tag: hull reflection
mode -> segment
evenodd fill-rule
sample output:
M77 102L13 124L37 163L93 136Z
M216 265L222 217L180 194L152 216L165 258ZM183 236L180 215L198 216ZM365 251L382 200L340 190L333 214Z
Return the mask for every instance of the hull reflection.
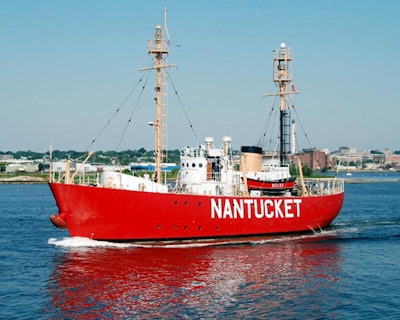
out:
M48 288L51 298L52 308L56 308L58 315L63 318L83 317L88 318L150 317L155 318L190 317L214 317L232 315L244 317L269 315L284 306L292 304L297 310L286 314L294 317L299 307L315 315L321 304L332 298L326 293L334 288L340 269L341 260L339 248L335 242L291 242L250 245L186 248L154 248L104 249L96 248L83 251L74 251L62 254L56 258L54 271L49 279Z

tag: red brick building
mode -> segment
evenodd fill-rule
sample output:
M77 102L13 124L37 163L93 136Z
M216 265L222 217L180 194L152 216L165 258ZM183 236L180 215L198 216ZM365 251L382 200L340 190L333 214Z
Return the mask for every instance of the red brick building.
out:
M307 166L313 170L320 170L325 168L330 169L332 166L331 162L329 158L329 155L323 151L315 149L306 149L301 152L293 156L299 158L303 166L307 165Z

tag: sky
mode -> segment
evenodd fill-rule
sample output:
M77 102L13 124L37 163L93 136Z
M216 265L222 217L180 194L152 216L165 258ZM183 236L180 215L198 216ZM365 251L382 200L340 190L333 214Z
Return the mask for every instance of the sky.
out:
M277 91L272 79L273 50L279 48L281 41L290 44L293 52L293 81L299 94L293 97L296 113L297 143L300 149L312 147L333 151L344 145L360 150L385 149L400 150L400 80L400 2L396 0L310 0L306 1L262 0L143 1L125 0L0 0L0 151L30 150L44 153L51 148L61 150L99 150L154 149L153 129L147 124L155 118L154 73L147 79L139 69L150 65L152 60L147 51L147 41L153 38L156 24L163 25L163 8L167 6L167 21L170 43L168 62L177 66L169 69L170 82L168 88L168 149L176 149L202 142L205 136L212 136L218 146L223 136L231 136L234 149L258 143L273 105L273 98L262 98L263 94Z

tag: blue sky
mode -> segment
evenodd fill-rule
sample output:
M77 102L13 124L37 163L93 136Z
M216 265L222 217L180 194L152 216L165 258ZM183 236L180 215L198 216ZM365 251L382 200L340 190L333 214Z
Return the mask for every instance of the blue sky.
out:
M167 20L171 43L169 63L177 64L169 72L187 114L200 140L207 136L214 136L217 145L224 135L232 136L234 149L258 143L273 102L272 98L261 98L262 94L276 91L271 77L273 52L282 42L291 43L293 54L293 76L296 89L301 92L293 101L303 127L313 147L336 150L341 146L350 146L361 150L389 148L400 151L400 90L399 86L400 64L400 1L323 1L319 0L297 1L238 1L232 0L210 1L196 1L68 0L36 1L0 0L0 151L26 150L47 151L51 142L55 150L85 150L143 74L138 69L149 65L151 59L147 54L147 41L153 37L155 25L163 23L163 6L168 8ZM90 149L103 150L126 149L153 148L153 132L146 122L154 120L154 76L149 81L124 139L120 143L122 133L136 103L138 89ZM181 148L196 142L179 102L169 85L169 149ZM298 121L297 134L300 148L309 148Z

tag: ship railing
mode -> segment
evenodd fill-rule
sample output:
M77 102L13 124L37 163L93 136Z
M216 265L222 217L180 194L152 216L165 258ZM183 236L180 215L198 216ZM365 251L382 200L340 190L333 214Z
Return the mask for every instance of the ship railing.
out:
M304 183L307 189L309 196L332 195L344 192L344 180L335 178L316 178L314 179L304 179Z
M211 174L211 176L209 180L212 181L221 181L221 177L222 177L221 173L217 171L212 171Z
M50 182L65 183L71 184L88 185L100 185L99 180L100 182L100 177L99 172L94 173L92 172L87 172L83 171L78 174L72 179L67 180L64 172L58 171L53 171L52 174Z
M202 148L192 148L186 147L181 150L181 158L187 157L198 158L203 158L205 150Z
M284 173L289 172L289 166L283 165L285 166L271 165L266 165L268 166L263 166L263 171L268 172L282 172Z
M151 52L158 53L156 52L164 53L168 53L169 51L169 40L167 39L161 39L160 43L156 40L149 40L148 43L148 48L150 52Z

